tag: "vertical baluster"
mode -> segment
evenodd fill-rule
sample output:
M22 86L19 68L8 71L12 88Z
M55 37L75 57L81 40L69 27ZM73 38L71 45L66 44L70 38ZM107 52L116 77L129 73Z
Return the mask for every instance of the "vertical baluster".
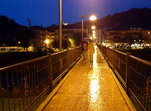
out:
M48 67L44 67L43 74L43 80L44 84L48 84L47 83L46 75L45 75L47 72L46 68ZM43 66L45 66L45 61L46 63L45 59L43 62Z
M29 85L29 89L30 97L31 101L33 101L33 97L32 86L32 68L31 70L32 66L32 63L28 64L28 75L29 81L28 79Z
M48 57L46 60L47 62L48 60L47 65L48 69L47 67L48 71L47 72L48 81L47 79L47 85L50 85L50 90L52 91L53 86L52 85L52 80L53 82L52 77L52 57L50 53ZM46 69L45 68L45 70L46 70Z
M16 87L17 91L16 98L16 110L20 110L18 108L19 104L19 100L18 96L19 94L18 93L19 89L21 91L19 83L19 74L21 74L21 69L20 68L16 68L16 79L15 77L16 81Z
M27 71L26 71L28 79L28 89L30 97L30 102L32 102L32 96L31 87L31 83L30 70L30 64L28 64L27 67Z
M34 100L33 95L34 97L33 88L33 83L32 79L33 79L32 75L33 71L32 73L33 70L32 67L33 69L32 65L34 63L31 63L30 65L29 63L29 68L30 80L30 93L32 94L31 97L32 102Z
M41 84L41 73L43 66L42 68L41 61L39 61L38 70L39 68L38 79L38 86L39 84L38 88L39 90L38 91L38 95L40 93L42 89Z
M44 86L43 85L42 77L42 73L44 69L42 63L43 59L41 62L40 60L40 66L38 67L41 67L40 76L39 75L40 83L40 87Z
M38 85L38 73L39 69L37 68L38 64L38 62L36 62L35 65L35 87L36 95L37 97Z
M36 68L35 73L36 71L35 75L36 85L36 98L37 96L38 91L37 93L38 90L38 72L39 70L37 66L38 66L38 60L35 65L35 70Z
M29 105L29 101L28 100L29 96L28 87L28 79L26 70L26 66L25 64L22 68L23 72L23 79L22 77L23 82L24 94L27 99L27 104L28 102L27 107Z
M45 69L49 68L45 65L45 62L49 62L45 60L48 60L46 59L42 61L41 64L43 68L42 73L41 71L42 84L43 85L45 86L47 83L47 81L45 77L45 73L47 73L47 70Z
M7 93L7 97L8 107L7 105L8 111L11 111L10 106L10 86L9 81L10 83L8 75L8 71L6 71L5 75L6 73L6 85Z
M15 74L12 79L13 79L14 87L14 89L13 89L15 97L14 102L14 106L15 110L18 110L18 91L19 93L18 89L19 91L18 84L18 75L17 77L18 73L14 73ZM16 70L14 71L16 72Z
M37 94L39 94L39 71L40 71L39 67L40 69L39 65L39 61L37 61L36 68L37 73L36 74L36 81L37 79L36 90Z
M11 77L12 81L12 88L13 92L12 97L13 101L12 99L13 103L12 102L13 106L12 106L14 110L15 111L16 111L16 105L15 101L16 103L15 98L16 98L14 92L15 94L14 89L15 88L14 75L15 74L14 70L11 70L12 79Z
M41 63L41 64L43 68L43 69L41 73L42 86L43 84L44 86L48 83L47 82L45 79L46 68L48 67L45 66L45 62L47 61L43 60Z
M45 83L47 82L45 76L46 71L46 67L44 65L46 61L44 61L46 60L42 61L43 69L44 67L42 74L42 79L43 77L42 81L43 79L43 84L47 84Z
M1 109L0 110L3 111L4 111L4 97L3 92L4 94L4 89L2 84L4 84L2 78L2 72L0 72L0 90L1 94L0 92L1 105ZM4 76L4 75L3 74L3 76Z
M35 63L33 63L33 93L34 91L33 97L33 101L35 98L35 94L34 96L35 92L35 88L36 84L35 77Z
M19 92L18 103L18 107L20 111L21 109L21 105L22 95L23 81L23 74L22 67L24 66L21 66L21 67L17 74L17 79L18 83L17 81L18 85ZM24 95L24 94L23 93L23 95Z
M144 106L147 110L147 101L146 96L147 96L146 92L147 80L144 78L147 74L147 68L142 65L142 62L140 66L143 68L139 68L141 69L139 70L144 69L144 71L141 71L142 77L142 78L144 81L143 80L144 86L143 84L144 96Z

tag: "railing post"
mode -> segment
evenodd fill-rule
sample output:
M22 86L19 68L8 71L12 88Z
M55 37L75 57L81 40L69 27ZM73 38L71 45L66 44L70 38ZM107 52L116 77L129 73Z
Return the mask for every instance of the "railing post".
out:
M128 53L130 52L126 53L126 72L125 77L126 75L125 79L127 80L125 80L126 84L126 92L128 96L128 92L129 82L129 57L130 53Z
M52 81L52 58L51 54L49 54L48 59L48 79L50 86L50 88L51 92L53 88L52 83L53 79Z

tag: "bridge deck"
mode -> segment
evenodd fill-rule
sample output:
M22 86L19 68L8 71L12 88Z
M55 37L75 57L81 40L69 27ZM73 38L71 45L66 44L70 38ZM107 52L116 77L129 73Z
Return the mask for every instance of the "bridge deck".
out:
M135 111L135 109L131 102L127 96L111 70L101 54L96 46L95 47L95 53L93 59L93 64L89 62L89 59L83 60L85 59L81 59L67 75L62 81L53 91L48 97L41 105L38 109L37 111L42 111L40 110L49 111Z

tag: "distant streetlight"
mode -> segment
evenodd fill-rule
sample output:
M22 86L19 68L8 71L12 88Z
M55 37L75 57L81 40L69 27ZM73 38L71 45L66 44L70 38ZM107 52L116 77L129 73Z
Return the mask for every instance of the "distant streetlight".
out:
M49 44L49 40L47 39L43 42L48 45Z
M83 22L85 17L89 17L89 20L93 21L96 20L96 16L94 15L86 14L88 15L83 15L82 18L82 43L83 41L83 29L84 25Z
M19 44L22 42L18 41L18 45Z
M97 28L94 26L92 26L91 29L94 30Z
M50 41L47 39L43 42L45 43L45 48L47 48L49 44Z

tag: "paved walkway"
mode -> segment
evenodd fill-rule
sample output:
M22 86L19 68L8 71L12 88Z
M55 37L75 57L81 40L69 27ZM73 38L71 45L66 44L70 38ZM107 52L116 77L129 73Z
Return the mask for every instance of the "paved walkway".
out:
M95 53L93 59L93 64L91 63L90 65L89 59L83 60L85 59L81 59L68 74L64 79L54 90L42 104L37 111L42 111L40 110L47 111L135 111L135 109L119 83L111 70L96 46L95 47Z

